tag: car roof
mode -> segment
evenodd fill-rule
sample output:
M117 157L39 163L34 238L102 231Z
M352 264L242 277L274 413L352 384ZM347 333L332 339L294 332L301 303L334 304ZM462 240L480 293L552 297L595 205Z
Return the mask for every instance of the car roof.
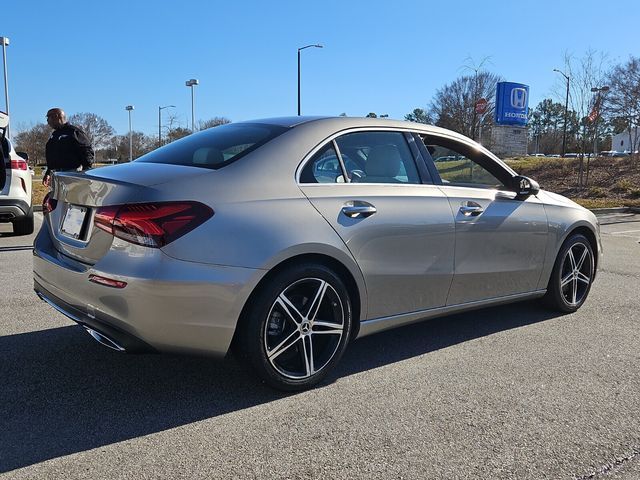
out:
M462 140L469 140L468 138L456 132L443 128L427 124L384 118L356 117L336 116L338 117L322 116L290 116L288 117L276 117L263 119L249 120L237 123L250 123L267 124L288 127L295 127L300 125L312 123L319 124L330 129L340 130L353 127L378 127L409 128L422 131L422 132L457 137Z

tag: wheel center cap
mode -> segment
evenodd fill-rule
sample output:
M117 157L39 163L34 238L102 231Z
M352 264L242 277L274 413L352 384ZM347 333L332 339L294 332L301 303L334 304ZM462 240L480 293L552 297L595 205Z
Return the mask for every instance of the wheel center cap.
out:
M308 322L304 322L301 326L301 331L303 334L307 334L310 332L311 328L310 323Z

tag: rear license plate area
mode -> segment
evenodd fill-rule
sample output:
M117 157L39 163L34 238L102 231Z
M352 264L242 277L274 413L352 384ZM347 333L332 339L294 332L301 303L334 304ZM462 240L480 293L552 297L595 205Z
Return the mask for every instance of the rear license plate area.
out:
M85 229L83 228L86 222L88 215L87 216L88 209L85 207L69 205L64 217L61 228L61 233L64 235L77 240L81 240Z

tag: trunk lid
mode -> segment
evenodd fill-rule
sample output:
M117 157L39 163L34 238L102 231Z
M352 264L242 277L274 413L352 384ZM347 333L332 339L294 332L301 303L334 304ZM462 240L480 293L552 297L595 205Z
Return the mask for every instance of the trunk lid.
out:
M201 175L211 171L205 169L179 165L155 163L135 162L104 167L88 171L85 176L91 179L95 179L100 181L113 182L120 184L134 184L140 186L149 186L158 185L173 180L179 180L190 177Z
M95 214L100 207L155 201L161 200L162 191L153 187L167 182L210 173L209 171L198 168L170 165L146 164L131 163L109 167L104 167L84 173L59 173L54 176L51 197L55 202L55 207L48 215L48 226L54 246L60 252L81 262L92 265L101 259L109 250L114 240L114 236L95 226Z

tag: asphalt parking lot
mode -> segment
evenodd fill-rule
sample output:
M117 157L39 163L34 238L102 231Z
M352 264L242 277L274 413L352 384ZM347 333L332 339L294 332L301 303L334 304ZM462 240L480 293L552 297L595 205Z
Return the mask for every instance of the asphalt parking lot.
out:
M640 214L601 217L605 260L586 305L575 314L560 316L529 302L451 316L356 340L327 384L311 391L286 396L261 385L231 359L223 361L173 356L119 354L96 344L82 329L37 299L32 290L30 237L12 237L10 225L0 225L0 477L10 479L35 478L288 478L375 479L379 478L496 479L639 479L640 471Z

